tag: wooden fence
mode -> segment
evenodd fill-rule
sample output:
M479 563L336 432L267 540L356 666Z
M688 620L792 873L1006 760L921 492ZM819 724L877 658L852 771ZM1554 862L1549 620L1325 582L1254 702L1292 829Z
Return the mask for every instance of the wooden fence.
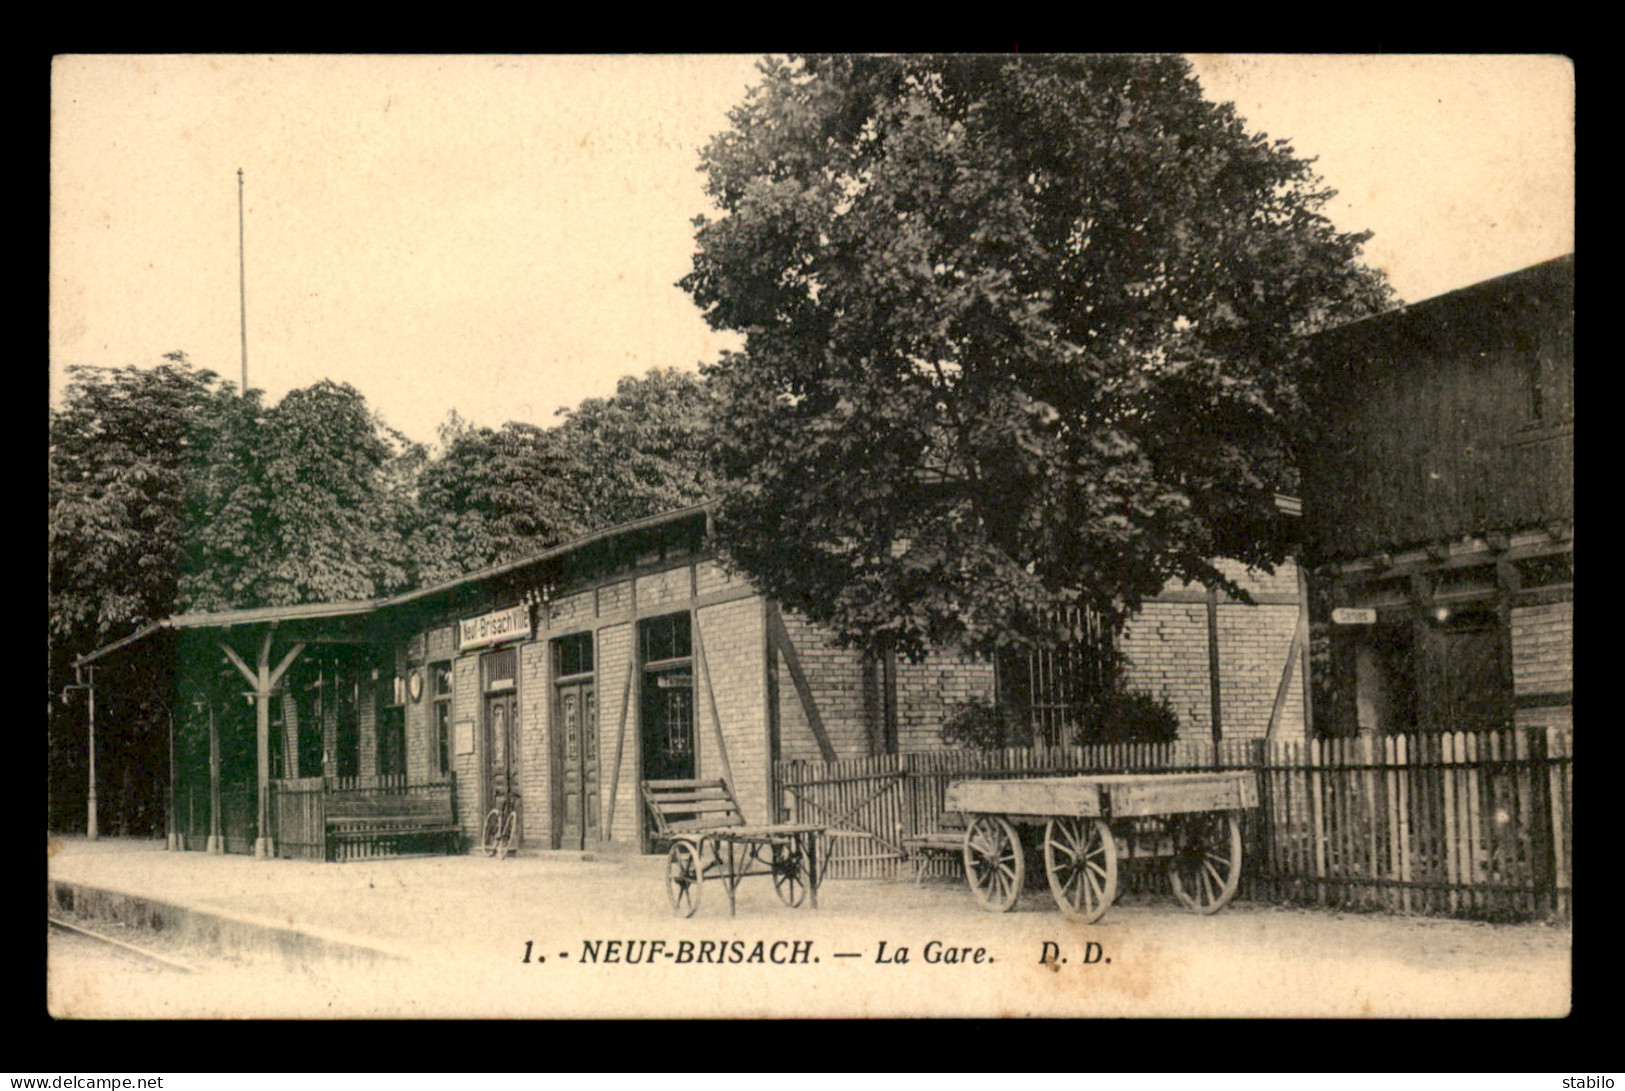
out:
M870 835L833 840L831 878L890 878L899 875L903 839L935 828L949 782L974 777L1028 777L1114 772L1167 772L1249 767L1259 773L1260 807L1246 816L1242 897L1307 905L1508 920L1571 914L1572 804L1572 730L1556 728L1417 735L1270 744L1259 741L1198 742L899 754L834 762L775 762L775 794L783 820L818 822ZM1165 889L1163 874L1129 868L1122 877L1125 892ZM939 858L925 874L958 875L957 862Z
M282 858L318 860L348 860L388 856L420 848L405 834L363 840L330 838L328 818L333 812L346 811L346 804L364 800L384 825L403 829L422 819L426 803L443 804L446 816L455 821L455 791L453 778L412 783L403 775L382 776L316 777L272 781L272 817L276 854ZM433 834L437 841L445 841L444 833Z

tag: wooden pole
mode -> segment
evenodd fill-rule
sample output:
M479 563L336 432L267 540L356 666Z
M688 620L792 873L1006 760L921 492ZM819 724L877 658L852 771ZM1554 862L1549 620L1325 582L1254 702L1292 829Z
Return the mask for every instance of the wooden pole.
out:
M88 692L88 734L87 741L88 763L87 836L90 841L98 840L98 810L96 754L95 706L94 672L96 668L92 666L87 669L89 673Z
M175 795L174 709L172 700L168 715L168 779L166 795L166 850L177 851L181 849L178 816Z
M267 630L258 654L255 699L256 721L257 791L257 821L254 854L257 859L269 859L272 853L269 835L269 708L271 681L269 656L273 633Z
M1220 671L1219 652L1218 607L1217 589L1207 588L1206 607L1210 688L1211 735L1214 748L1213 761L1218 763L1218 751L1222 736Z
M219 855L223 852L221 797L221 756L217 722L212 698L208 706L210 793L210 830L206 845L206 853Z

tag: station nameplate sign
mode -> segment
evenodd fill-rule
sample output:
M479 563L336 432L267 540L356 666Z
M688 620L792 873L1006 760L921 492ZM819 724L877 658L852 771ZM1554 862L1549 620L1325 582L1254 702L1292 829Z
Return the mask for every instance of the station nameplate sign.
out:
M1373 608L1335 608L1332 613L1332 620L1335 624L1344 625L1364 625L1375 624L1377 620L1377 611Z
M461 651L514 639L527 638L531 635L529 606L521 604L510 608L467 619L462 619L459 624L459 647Z

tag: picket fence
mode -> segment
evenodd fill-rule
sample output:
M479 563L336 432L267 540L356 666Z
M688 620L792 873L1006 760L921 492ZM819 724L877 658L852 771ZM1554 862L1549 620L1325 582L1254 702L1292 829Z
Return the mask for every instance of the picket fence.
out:
M1257 773L1261 806L1246 815L1242 898L1293 904L1493 920L1568 918L1571 910L1572 812L1572 729L1542 728L1267 743L1261 740L1132 744L893 754L834 762L782 761L773 765L780 820L816 822L868 836L833 838L829 878L893 878L907 874L904 840L936 829L948 783L967 778L1252 769ZM1130 867L1123 872L1125 894L1167 890L1161 870ZM926 875L959 875L958 862L943 857L927 864Z

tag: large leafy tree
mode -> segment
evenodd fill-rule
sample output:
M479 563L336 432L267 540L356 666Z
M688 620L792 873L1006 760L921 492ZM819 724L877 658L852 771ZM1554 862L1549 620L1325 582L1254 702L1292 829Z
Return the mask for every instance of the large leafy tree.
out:
M563 541L579 528L571 508L567 482L567 457L557 436L534 425L510 421L500 429L470 426L453 412L440 432L441 452L424 466L417 480L421 519L411 541L419 584L433 584L486 566L515 559Z
M277 405L263 410L253 395L213 423L215 456L203 467L192 493L189 564L183 589L188 608L220 609L367 598L403 589L409 579L405 535L411 528L415 468L423 453L376 418L360 393L347 384L324 381L289 393Z
M1173 577L1228 587L1212 560L1222 555L1269 568L1290 548L1272 501L1294 483L1290 441L1302 420L1300 335L1316 325L1382 306L1388 289L1357 257L1365 235L1339 233L1321 212L1331 193L1286 143L1249 132L1230 106L1206 102L1185 61L1169 57L802 57L762 62L762 80L702 155L716 216L700 217L694 269L683 281L714 327L744 332L747 347L709 369L719 402L714 439L726 490L717 522L734 558L771 594L857 642L918 654L937 643L986 647L1046 635L1058 599L1121 616Z
M72 659L148 623L178 612L366 597L398 589L406 578L404 536L414 515L412 492L422 452L376 421L355 389L330 382L295 391L268 409L256 390L243 397L212 373L191 367L182 352L151 368L72 369L60 408L51 409L48 519L52 801L83 796L85 711L54 700L73 678ZM163 769L171 681L160 650L149 642L101 662L98 691L99 714L118 728L102 744L122 750L120 768ZM158 817L146 777L119 787L133 795L116 810L127 815L145 799L149 819Z
M708 429L711 400L708 385L695 373L656 367L643 377L623 376L613 397L585 399L577 408L560 411L565 419L554 429L568 458L569 500L582 530L593 530L711 500L717 487L708 458Z
M48 513L49 791L55 829L82 823L87 774L85 694L65 703L57 699L75 678L73 658L175 611L190 529L188 495L202 468L214 457L215 425L237 403L234 391L210 372L193 369L178 351L155 368L70 368L61 406L49 411ZM145 645L99 666L97 694L104 747L120 759L105 766L100 794L113 828L135 832L157 822L159 811L148 779L107 778L109 768L163 769L169 672L150 660Z

